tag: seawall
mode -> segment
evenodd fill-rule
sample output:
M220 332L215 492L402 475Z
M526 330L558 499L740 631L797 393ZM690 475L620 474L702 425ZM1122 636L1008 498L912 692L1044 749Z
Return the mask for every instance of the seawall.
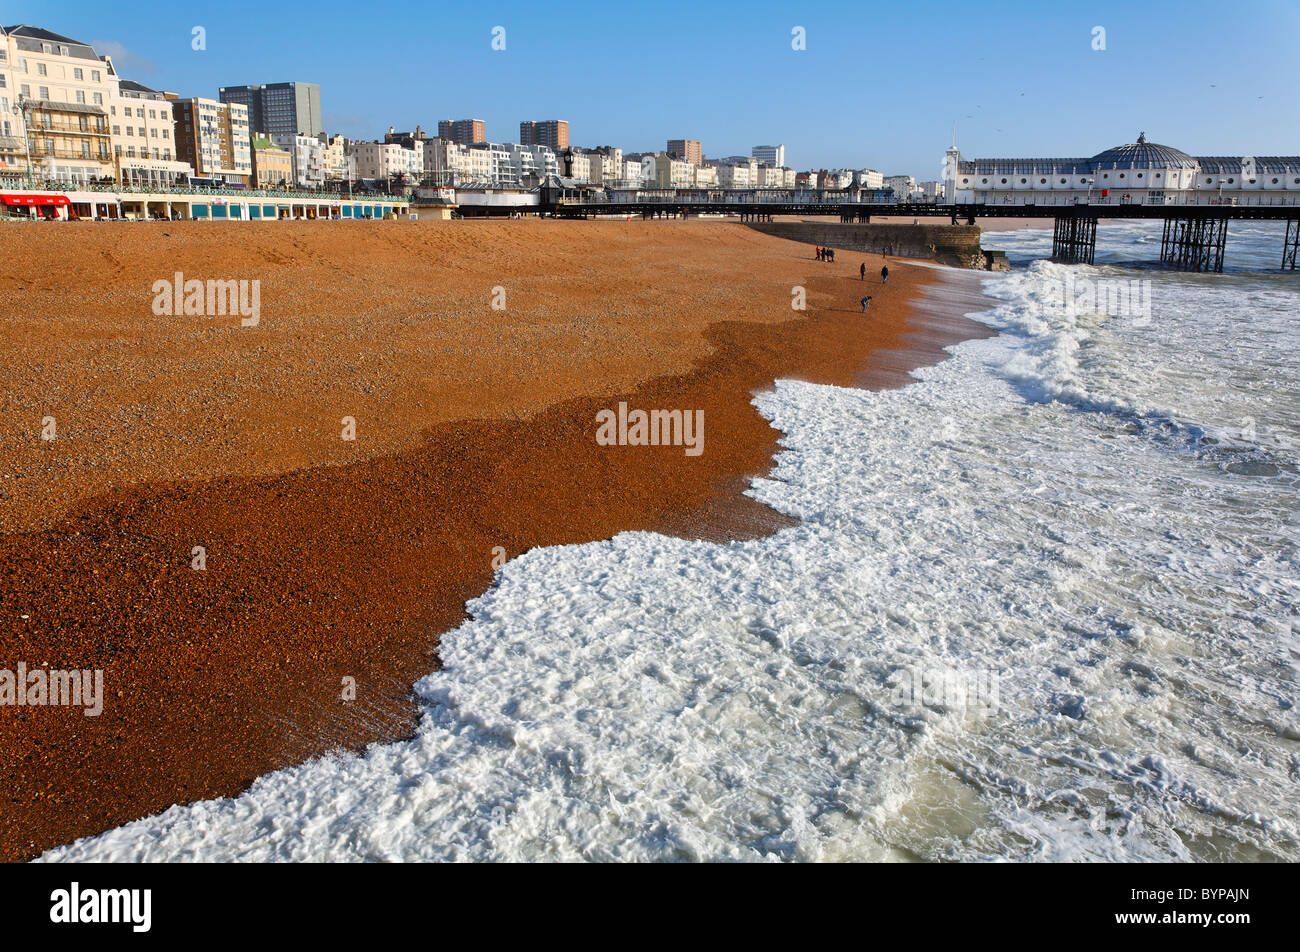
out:
M752 223L748 226L771 236L843 250L877 253L884 252L894 256L927 259L951 266L979 270L1006 270L1005 256L998 252L987 252L980 248L980 227L970 225L906 224L867 224L822 222L771 222L767 223Z

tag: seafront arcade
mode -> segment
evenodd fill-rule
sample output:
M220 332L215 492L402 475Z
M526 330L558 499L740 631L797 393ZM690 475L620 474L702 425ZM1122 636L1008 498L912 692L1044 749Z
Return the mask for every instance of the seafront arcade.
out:
M411 207L408 199L387 195L350 196L326 193L243 189L203 189L184 187L155 191L119 187L63 186L46 188L0 186L0 218L60 220L180 220L233 221L286 220L370 220L409 217Z

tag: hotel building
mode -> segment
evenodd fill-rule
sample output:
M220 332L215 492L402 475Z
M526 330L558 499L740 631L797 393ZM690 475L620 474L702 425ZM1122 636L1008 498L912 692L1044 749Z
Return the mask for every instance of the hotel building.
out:
M100 58L90 45L37 27L23 25L4 28L0 37L0 129L4 134L0 144L0 168L7 176L83 184L117 180L108 108L117 90L111 62Z
M118 180L121 184L139 187L163 188L187 181L193 173L193 166L175 156L175 125L172 104L164 93L129 80L120 80L109 106L114 155L118 168Z

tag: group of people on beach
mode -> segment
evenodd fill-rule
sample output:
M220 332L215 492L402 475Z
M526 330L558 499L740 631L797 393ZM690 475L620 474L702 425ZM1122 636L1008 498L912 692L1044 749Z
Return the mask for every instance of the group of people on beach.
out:
M864 314L867 310L872 297L868 295L860 298L861 309ZM881 268L881 275L882 285L887 283L889 271L888 266L886 265ZM860 265L860 280L865 280L866 270L865 262Z
M834 249L817 246L815 258L820 261L834 262ZM867 310L872 297L868 295L860 298L861 309L864 314ZM882 285L887 284L889 269L887 265L882 266L880 273ZM859 267L860 279L865 281L866 271L866 265L864 261Z

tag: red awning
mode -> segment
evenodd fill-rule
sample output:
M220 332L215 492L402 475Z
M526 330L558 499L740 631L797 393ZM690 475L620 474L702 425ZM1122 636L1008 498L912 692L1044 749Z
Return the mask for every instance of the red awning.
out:
M11 205L23 205L28 206L45 205L66 206L70 204L69 197L61 195L22 195L0 194L0 203Z

